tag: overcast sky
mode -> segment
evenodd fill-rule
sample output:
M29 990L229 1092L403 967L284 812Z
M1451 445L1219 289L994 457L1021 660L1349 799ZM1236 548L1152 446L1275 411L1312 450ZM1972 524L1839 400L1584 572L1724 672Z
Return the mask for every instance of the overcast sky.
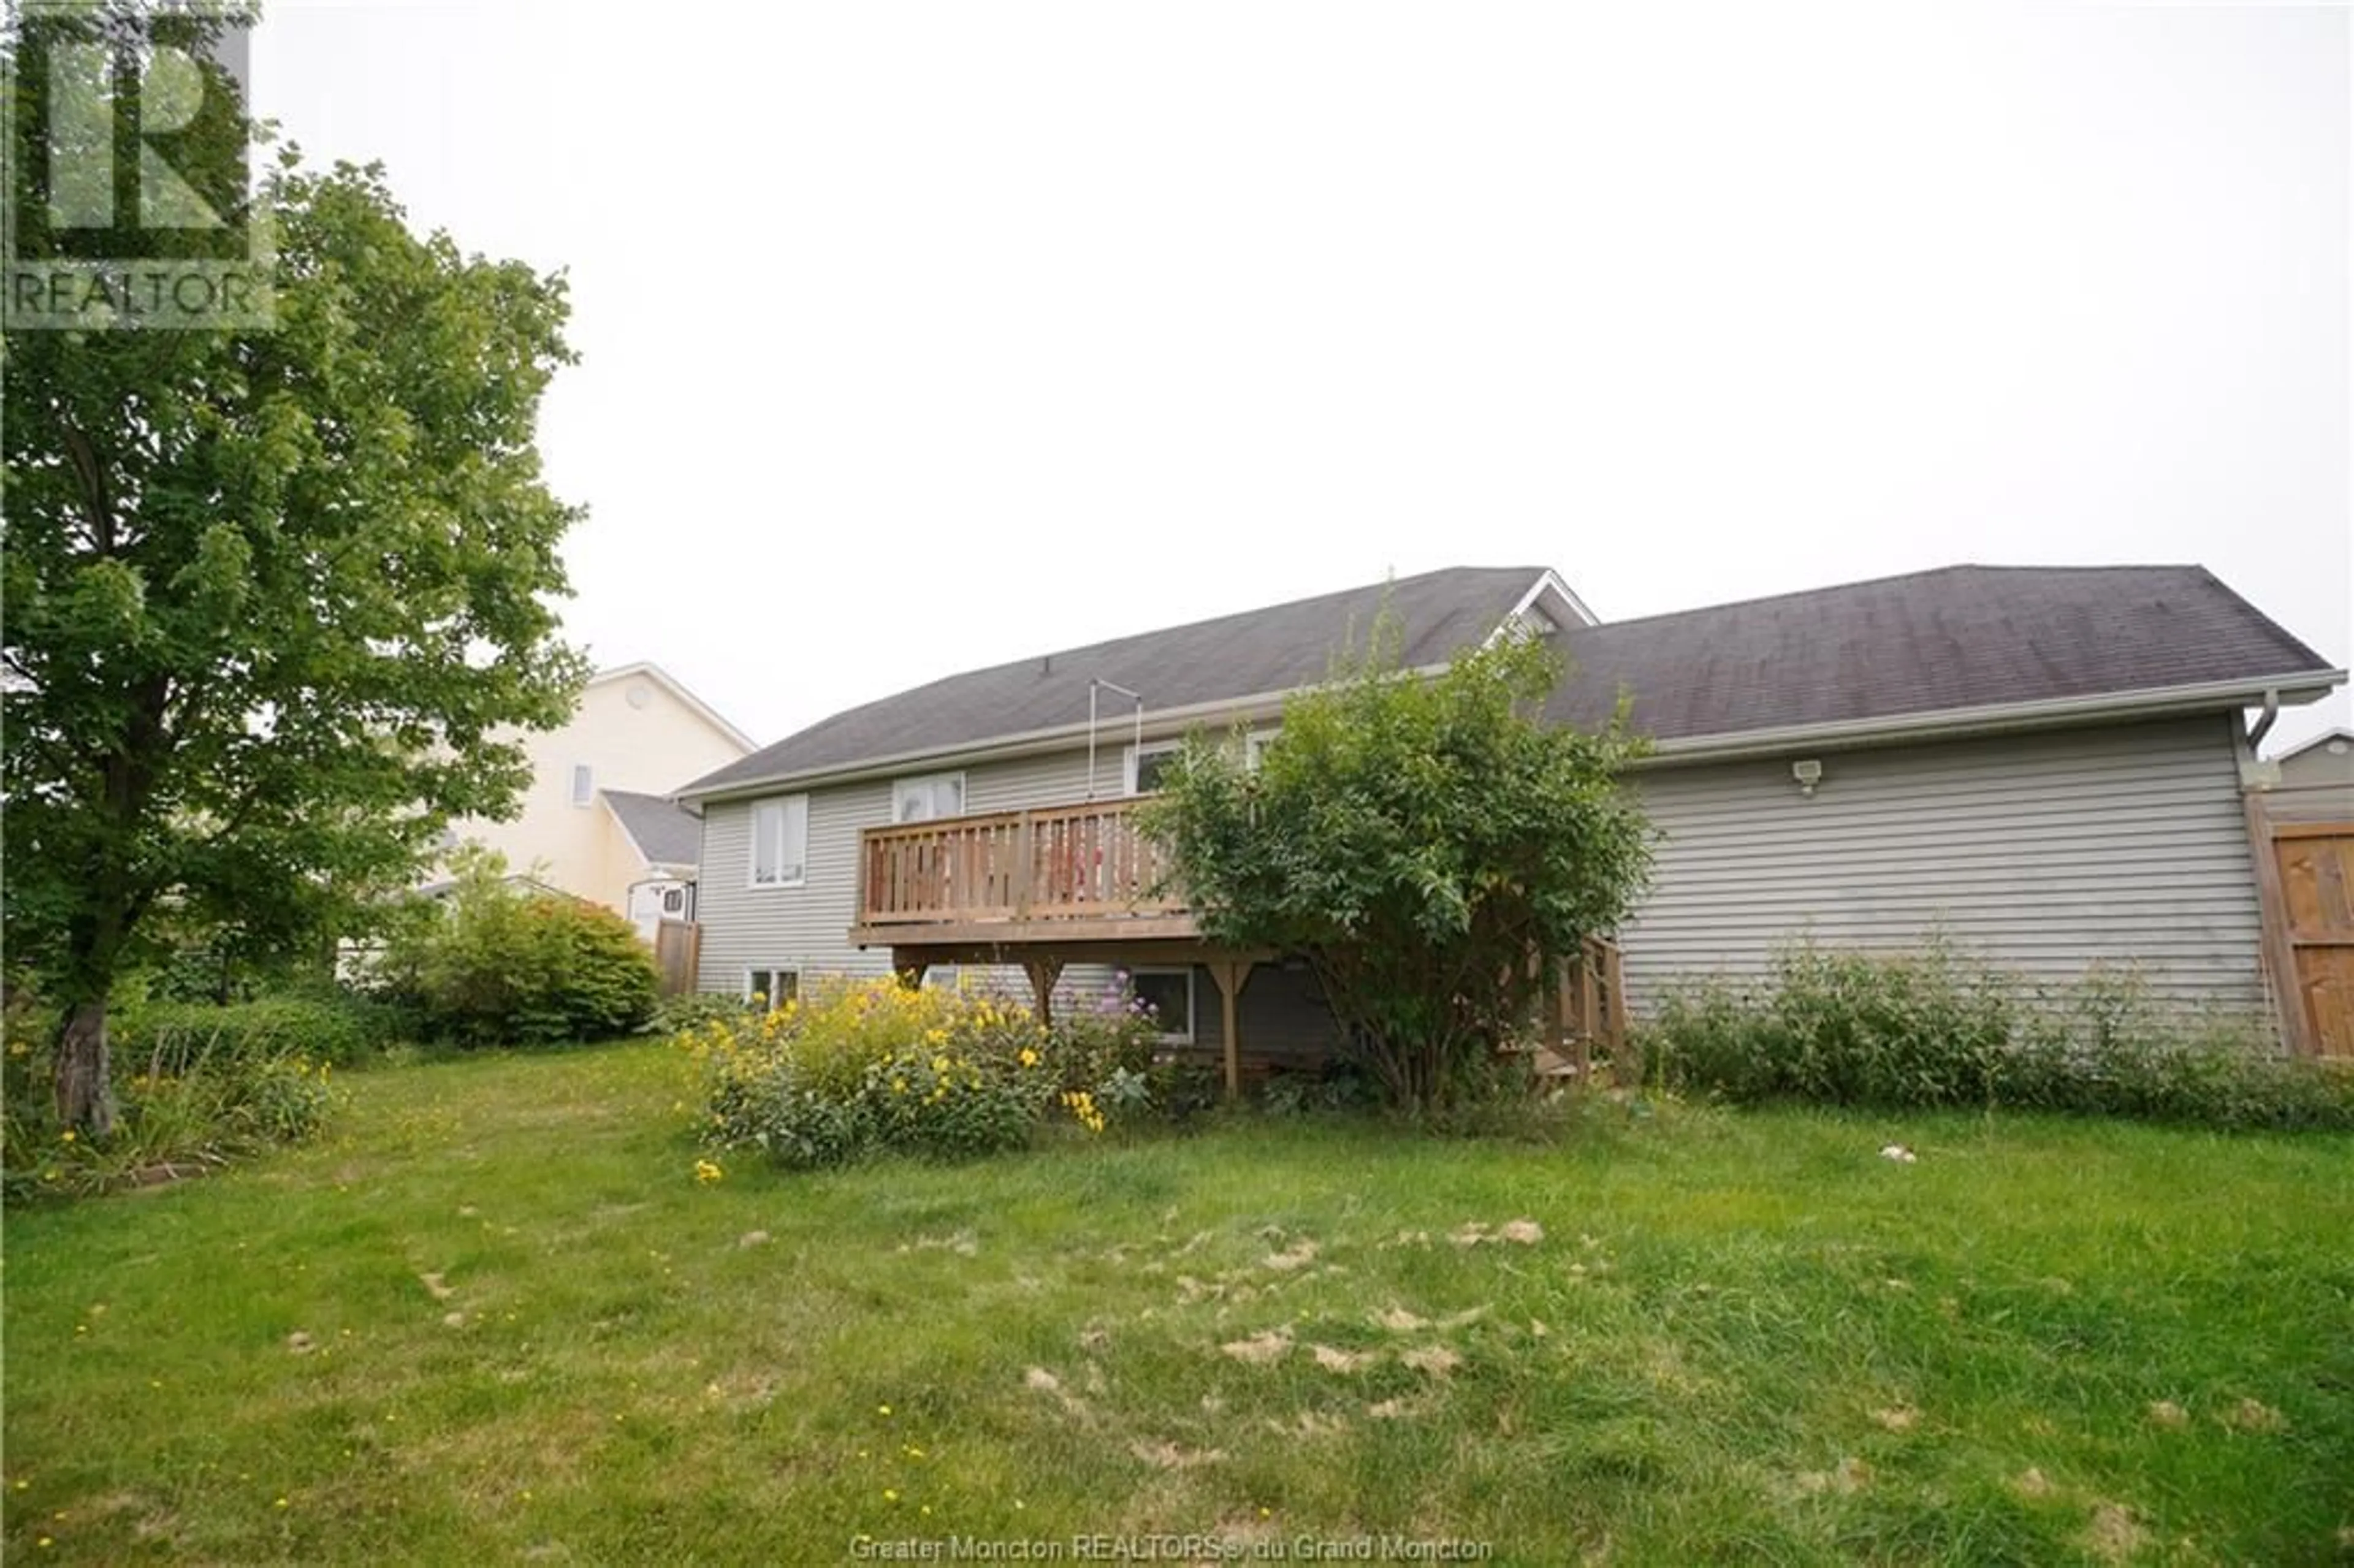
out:
M580 365L557 379L541 443L555 490L591 510L569 545L568 630L603 664L655 660L764 743L850 705L968 667L1451 564L1553 565L1606 620L1955 563L2200 562L2340 666L2349 658L2349 20L2331 6L1797 9L1785 5L872 4L667 7L276 4L255 42L257 102L314 156L382 160L418 224L570 276ZM2282 718L2284 741L2350 719L2344 694Z

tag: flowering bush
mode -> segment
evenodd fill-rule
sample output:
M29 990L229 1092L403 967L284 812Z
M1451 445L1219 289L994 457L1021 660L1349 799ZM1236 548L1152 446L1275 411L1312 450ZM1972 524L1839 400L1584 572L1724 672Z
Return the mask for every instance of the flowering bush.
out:
M770 1012L713 1019L678 1037L698 1064L703 1082L706 1141L724 1149L757 1149L793 1169L838 1164L885 1150L955 1156L991 1152L1023 1145L1057 1089L1045 1069L1047 1036L1027 1011L991 995L912 989L887 980L830 982Z
M1159 1030L1147 1005L1130 992L1125 972L1117 974L1113 985L1090 998L1061 1000L1044 1043L1045 1066L1059 1091L1086 1093L1116 1105L1132 1100L1151 1071L1159 1046Z
M884 1150L961 1158L1019 1148L1044 1120L1064 1118L1092 1135L1150 1107L1153 1022L1121 989L1095 1004L1072 1007L1048 1030L1026 1006L991 992L909 987L886 980L822 982L803 997L768 1012L724 1010L679 1033L678 1043L695 1059L701 1077L705 1138L717 1149L758 1149L780 1164L801 1169L839 1164Z

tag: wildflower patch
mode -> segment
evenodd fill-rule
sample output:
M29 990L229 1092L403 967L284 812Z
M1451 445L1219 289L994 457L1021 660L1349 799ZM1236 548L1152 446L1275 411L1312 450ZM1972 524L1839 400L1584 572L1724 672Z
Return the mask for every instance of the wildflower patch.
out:
M676 1042L695 1062L703 1084L699 1129L713 1150L755 1152L788 1168L811 1169L843 1164L881 1151L967 1158L1006 1151L1027 1144L1044 1122L1060 1118L1093 1135L1102 1135L1117 1118L1150 1103L1144 1076L1156 1041L1150 1017L1129 1011L1081 1014L1049 1030L1020 1003L990 992L915 988L887 980L832 982L769 1011L726 1013L689 1028ZM707 1159L695 1166L698 1183L719 1181L720 1166Z

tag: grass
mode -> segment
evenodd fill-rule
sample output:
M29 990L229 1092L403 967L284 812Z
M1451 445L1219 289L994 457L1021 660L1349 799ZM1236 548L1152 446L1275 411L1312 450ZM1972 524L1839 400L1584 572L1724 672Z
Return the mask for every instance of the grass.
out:
M2082 1121L1672 1109L1641 1121L1597 1112L1553 1143L1410 1139L1360 1123L1236 1121L1192 1136L1076 1143L970 1167L888 1165L800 1179L739 1166L698 1185L675 1055L642 1044L429 1064L363 1075L330 1141L219 1179L11 1216L5 1235L5 1545L9 1562L839 1563L854 1540L1204 1532L1267 1548L1368 1533L1489 1542L1495 1561L2328 1562L2354 1548L2354 1139L2200 1134ZM1876 1156L1891 1138L1920 1150L1914 1166Z

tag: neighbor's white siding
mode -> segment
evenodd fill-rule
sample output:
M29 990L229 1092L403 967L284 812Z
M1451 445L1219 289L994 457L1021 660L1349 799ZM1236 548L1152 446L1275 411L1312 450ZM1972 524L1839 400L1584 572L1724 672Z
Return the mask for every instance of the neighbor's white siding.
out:
M1824 775L1812 799L1802 796L1790 773L1794 758L1645 770L1638 793L1664 839L1658 848L1652 894L1622 936L1630 1003L1641 1010L1678 976L1759 974L1777 946L1808 935L1826 947L1903 950L1940 930L1978 957L2042 980L2073 980L2093 964L2137 965L2161 994L2241 1006L2261 1002L2258 902L2239 794L2236 722L2221 716L1882 749L1818 753Z
M891 821L891 782L885 779L810 791L807 884L801 888L755 888L748 885L750 800L718 801L705 806L698 917L704 927L698 986L707 991L739 991L748 968L798 968L806 978L824 974L881 975L889 972L889 948L855 949L846 940L856 909L859 832ZM966 810L974 814L1074 803L1086 800L1087 756L1084 749L966 768ZM1118 747L1106 747L1098 758L1098 776L1116 792L1121 760ZM1018 969L1004 973L968 967L970 975L1028 993ZM1075 969L1066 985L1081 978Z

